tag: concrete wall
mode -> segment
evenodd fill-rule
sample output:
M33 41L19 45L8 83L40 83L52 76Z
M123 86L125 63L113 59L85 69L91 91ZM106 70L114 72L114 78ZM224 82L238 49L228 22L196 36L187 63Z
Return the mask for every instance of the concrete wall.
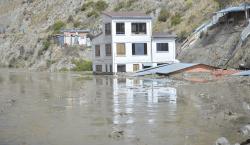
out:
M173 62L175 59L175 39L171 38L154 39L152 44L152 24L151 20L147 19L141 20L143 19L111 19L110 17L103 15L102 18L103 23L102 28L103 33L94 39L92 48L93 52L92 59L93 57L93 67L94 73L96 70L96 65L102 65L102 71L106 73L106 64L109 71L112 64L112 70L115 74L117 71L117 65L124 64L126 65L126 72L133 72L133 64L139 64L139 69L143 69L143 64L151 64L151 66L155 66L159 63ZM132 55L132 43L147 43L147 55ZM146 27L147 33L145 34L132 34L132 23L146 23L147 29ZM169 53L156 53L156 43L158 42L169 43ZM126 48L126 56L117 56L116 47L118 43L124 43ZM125 34L116 34L116 23L125 23ZM112 48L112 56L105 56L105 44L111 44ZM105 35L105 23L111 23L111 35ZM101 55L100 57L95 57L95 45L100 45Z
M174 38L170 39L172 38L165 39L167 38L153 38L152 44L152 48L153 62L162 63L171 62L175 61L176 53L175 39ZM157 52L157 43L168 43L169 45L169 51L167 52Z

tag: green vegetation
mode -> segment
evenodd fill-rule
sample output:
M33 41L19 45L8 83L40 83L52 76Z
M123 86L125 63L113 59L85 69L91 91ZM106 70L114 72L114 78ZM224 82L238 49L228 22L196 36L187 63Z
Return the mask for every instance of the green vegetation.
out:
M42 45L42 49L39 50L38 53L39 56L43 54L43 52L48 50L51 45L51 42L49 37L47 37L44 41L43 39Z
M174 26L175 26L181 23L182 19L180 14L177 14L171 17L171 25Z
M193 0L185 0L186 3L188 8L192 7L193 3Z
M166 22L170 15L170 14L166 9L162 8L158 17L158 21L162 22Z
M76 20L73 24L74 28L78 28L81 24L81 22L77 21Z
M59 71L63 72L70 71L65 67L64 67L59 70Z
M126 0L119 2L114 8L113 10L116 11L118 11L122 9L127 9L125 10L131 9L132 5L138 0Z
M231 3L232 0L214 0L217 4L218 2L219 8L224 8L227 4Z
M181 40L184 40L188 37L189 33L187 31L183 30L184 31L181 31L179 35L178 34L178 38Z
M103 0L100 0L96 2L95 7L97 11L101 12L108 8L108 4Z
M99 17L99 13L97 13L97 12L93 10L94 11L91 11L87 13L87 17L95 17L95 18Z
M73 71L92 71L92 62L91 61L80 59L82 60L72 60L72 62L75 66L75 68L73 68Z
M61 32L59 31L67 25L62 21L58 21L54 23L53 28L53 32L54 34L59 33Z
M99 17L100 13L108 8L108 4L107 2L103 0L99 0L95 2L93 0L89 0L87 1L82 5L81 10L82 11L86 11L87 13L87 17L95 17L95 18Z
M57 62L54 60L46 60L46 62L47 66L51 66L53 64Z
M43 43L43 51L49 50L47 49L50 47L51 43L49 39L47 38Z

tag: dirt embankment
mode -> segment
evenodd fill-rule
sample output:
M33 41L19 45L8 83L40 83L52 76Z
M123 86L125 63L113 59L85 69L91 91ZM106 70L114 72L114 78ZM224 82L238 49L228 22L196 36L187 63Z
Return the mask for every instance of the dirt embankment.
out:
M234 78L230 77L225 79L213 82L205 83L199 83L183 85L179 86L178 91L179 89L178 96L181 97L187 97L193 101L199 106L200 113L200 117L208 121L208 123L219 128L223 128L224 130L228 130L233 132L232 136L227 136L227 133L220 135L230 138L230 143L242 143L250 138L250 96L249 98L250 90L250 77Z

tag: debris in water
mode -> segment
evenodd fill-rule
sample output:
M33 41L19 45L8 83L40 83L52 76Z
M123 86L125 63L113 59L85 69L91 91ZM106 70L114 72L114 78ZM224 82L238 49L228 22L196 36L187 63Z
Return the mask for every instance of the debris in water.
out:
M250 139L246 140L246 141L241 143L240 145L249 145L250 143Z
M120 130L118 131L114 131L108 135L110 139L111 138L114 139L118 139L122 137L124 135L124 131Z
M230 145L229 141L224 137L222 137L218 139L217 140L215 143L215 145Z
M245 126L240 129L240 133L245 136L248 135L249 135L250 131L250 125L247 125Z

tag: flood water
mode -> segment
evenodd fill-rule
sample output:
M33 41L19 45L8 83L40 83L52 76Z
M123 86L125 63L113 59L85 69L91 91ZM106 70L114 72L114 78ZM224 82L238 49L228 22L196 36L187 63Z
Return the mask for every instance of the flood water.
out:
M198 145L213 144L216 138L221 135L224 131L207 127L206 120L199 118L199 107L188 100L184 100L177 95L178 91L175 85L171 86L170 80L135 79L129 78L118 78L110 76L101 76L83 75L80 73L48 73L30 72L11 70L1 70L0 77L0 145L100 145L184 145L189 145L193 144Z

